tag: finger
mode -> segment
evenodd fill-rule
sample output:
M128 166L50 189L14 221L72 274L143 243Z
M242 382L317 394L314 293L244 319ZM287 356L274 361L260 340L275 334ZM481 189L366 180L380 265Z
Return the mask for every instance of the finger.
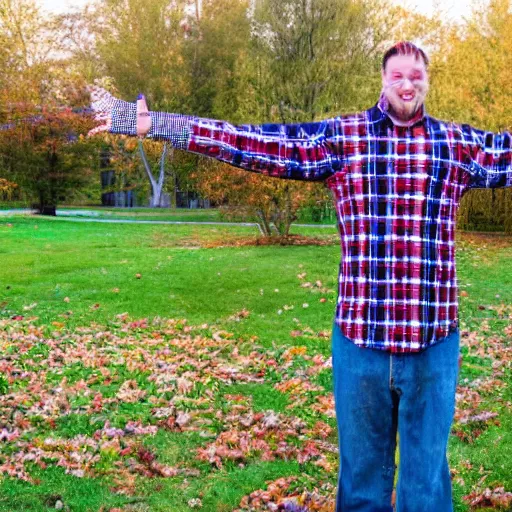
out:
M90 130L87 134L87 137L90 137L95 135L96 134L106 130L106 125L101 125L103 126L100 126Z
M108 112L95 112L93 116L93 118L97 121L102 122L100 121L106 122L108 121L111 116L112 115Z
M138 116L140 114L144 115L148 113L148 108L145 96L143 94L139 94L138 98L137 99L137 112Z
M104 132L108 132L110 130L111 126L111 122L110 118L107 122L90 130L87 134L88 137L92 136L98 133Z

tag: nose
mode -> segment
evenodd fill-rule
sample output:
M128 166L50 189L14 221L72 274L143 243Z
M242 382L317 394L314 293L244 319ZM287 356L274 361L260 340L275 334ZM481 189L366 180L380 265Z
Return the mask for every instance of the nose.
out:
M407 90L413 89L414 87L411 80L408 78L406 78L403 80L402 89Z

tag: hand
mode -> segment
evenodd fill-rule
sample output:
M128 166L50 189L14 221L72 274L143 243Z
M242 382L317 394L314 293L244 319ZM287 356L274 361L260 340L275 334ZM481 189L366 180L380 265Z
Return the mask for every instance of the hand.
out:
M137 111L136 130L137 136L143 138L149 131L151 127L151 118L148 109L145 97L144 95L140 94L137 100Z
M125 119L126 125L116 126L116 133L122 133L135 135L133 131L134 126L130 124L133 117L129 113L136 109L136 135L143 138L149 131L151 127L151 119L144 95L140 94L137 100L136 104L123 101L116 98L103 88L95 85L86 87L91 97L91 107L94 113L94 119L100 122L101 124L88 132L88 137L98 133L112 131L112 113L115 107L117 113L126 112L125 116L121 116L121 120Z
M96 86L88 86L87 89L90 94L91 100L91 107L94 112L94 119L100 122L101 124L88 132L87 136L91 136L101 132L108 132L112 125L112 118L111 113L116 99L103 88Z

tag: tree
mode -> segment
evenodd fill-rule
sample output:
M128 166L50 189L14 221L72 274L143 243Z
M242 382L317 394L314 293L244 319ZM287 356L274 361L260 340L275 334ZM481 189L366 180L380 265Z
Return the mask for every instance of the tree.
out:
M95 121L81 113L68 110L44 111L23 121L15 122L9 128L0 130L0 165L8 179L18 184L21 190L36 202L40 213L53 212L57 204L78 190L89 180L96 168L96 159L95 142L84 137L88 131L96 125Z
M46 105L55 103L61 90L70 82L71 75L74 75L57 54L57 35L50 20L43 15L34 0L0 0L0 42L2 49L0 56L0 116L11 117L14 111L21 112L32 105Z
M121 97L134 98L143 91L153 109L175 111L182 106L184 93L186 96L186 77L182 52L184 33L180 23L184 16L186 2L182 1L154 0L150 2L143 0L103 0L97 3L97 13L101 15L101 22L90 27L96 42L95 50L102 65L101 72L111 78Z
M143 166L151 185L151 192L150 207L161 207L165 205L164 200L163 189L166 172L166 163L167 159L172 160L172 156L174 152L173 147L169 151L167 142L163 144L163 149L161 152L160 159L158 163L159 172L158 173L158 179L156 179L144 148L143 142L139 140L138 144ZM170 154L168 158L168 151Z
M197 91L193 89L195 110L237 123L279 122L284 123L304 122L366 107L369 95L374 102L379 90L375 78L378 68L377 49L382 37L371 29L370 3L365 1L325 0L265 0L226 2L222 0L204 1L201 19L194 22L192 32L201 36L189 42L195 53L194 70L194 83L202 84ZM237 171L225 165L200 163L197 178L198 187L204 195L231 206L236 215L242 211L257 219L264 234L287 235L302 206L318 201L323 202L332 200L327 191L317 184L268 178ZM224 42L223 34L230 34L229 41ZM372 2L372 7L380 8L378 3ZM228 29L236 26L235 34Z
M217 164L213 162L202 162L202 169L193 175L197 185L202 194L215 202L226 204L230 207L226 210L227 215L234 217L240 216L252 218L259 224L262 233L266 236L278 235L288 236L292 223L297 220L297 213L300 207L304 205L321 192L321 188L314 184L305 182L298 184L253 173L234 169L225 164Z
M184 18L187 2L181 1L170 3L166 0L156 0L149 2L142 0L100 0L93 10L86 8L81 15L67 16L62 21L68 48L79 62L88 61L86 69L90 80L102 77L101 84L118 96L126 98L134 98L143 90L153 109L175 111L183 106L186 96L186 77L182 47L185 35L181 22ZM148 183L151 191L150 206L164 206L164 189L174 187L174 183L167 184L168 168L175 154L165 143L148 141L138 145L125 140L117 144L109 137L115 170L120 175L129 175L131 181L137 180L144 190ZM136 159L137 165L132 165L127 160L127 156ZM141 162L144 173L139 173Z
M484 10L475 8L467 24L461 27L454 27L448 31L438 51L433 55L431 68L432 82L429 105L435 115L440 117L471 124L476 127L497 132L505 129L512 130L512 84L510 72L512 68L512 4L510 0L491 0ZM463 197L459 211L459 225L464 228L503 229L512 234L512 189L493 189L491 190L473 190Z
M268 114L277 108L276 114L281 122L312 121L327 114L359 110L367 105L368 88L361 89L361 83L374 81L374 71L378 70L376 50L379 44L378 35L372 29L372 11L381 9L377 1L317 0L256 0L253 4L253 47L261 69L260 77L265 81L258 85L265 88L265 95L270 100L267 104Z
M4 178L0 178L0 199L3 200L10 200L12 197L14 192L18 189L18 185L15 183L11 182Z
M141 183L140 175L144 174L149 183L150 207L156 208L167 206L167 202L164 193L170 191L176 205L175 181L166 184L165 178L170 175L170 164L173 160L174 148L169 148L169 144L149 139L144 141L124 136L114 136L107 134L102 138L106 146L104 150L109 156L110 165L118 178L117 182L126 186L127 182ZM144 191L148 187L139 187ZM139 172L142 168L143 173Z

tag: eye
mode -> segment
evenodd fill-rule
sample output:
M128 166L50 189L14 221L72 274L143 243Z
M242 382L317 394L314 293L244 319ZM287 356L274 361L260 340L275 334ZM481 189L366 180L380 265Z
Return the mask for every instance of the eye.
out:
M419 72L418 73L414 73L411 79L412 80L422 80L423 78L423 74Z
M392 78L396 80L398 80L402 78L402 74L398 73L393 73Z

